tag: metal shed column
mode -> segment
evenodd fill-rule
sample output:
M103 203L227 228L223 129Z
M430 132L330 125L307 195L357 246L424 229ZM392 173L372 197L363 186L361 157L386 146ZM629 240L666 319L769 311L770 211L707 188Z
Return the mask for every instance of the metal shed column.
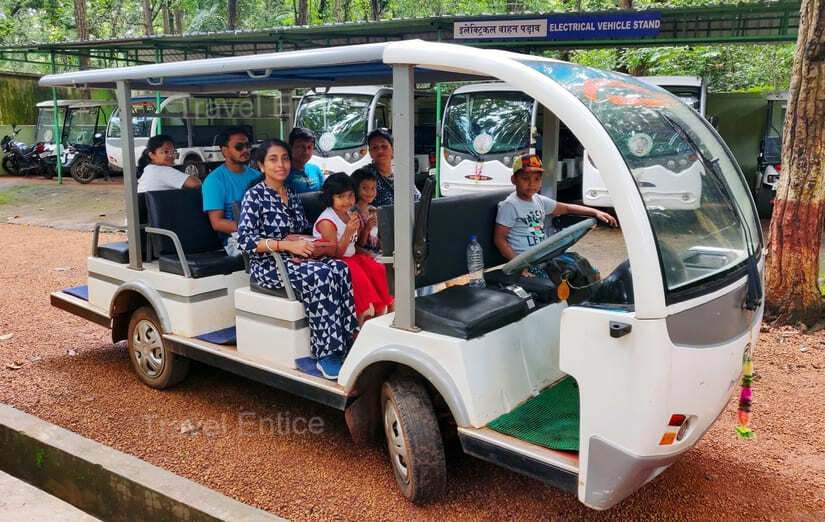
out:
M137 203L137 186L135 167L136 167L134 151L134 133L131 108L131 87L126 81L116 81L116 91L121 122L121 140L123 171L123 179L125 194L127 229L129 248L129 267L136 270L142 270L142 258L141 245L139 239L140 227Z
M410 330L415 330L415 312L414 308L415 290L412 260L413 206L413 190L414 184L413 163L414 95L414 67L402 64L393 66L393 108L392 129L394 141L394 227L395 247L394 258L396 307L393 327Z

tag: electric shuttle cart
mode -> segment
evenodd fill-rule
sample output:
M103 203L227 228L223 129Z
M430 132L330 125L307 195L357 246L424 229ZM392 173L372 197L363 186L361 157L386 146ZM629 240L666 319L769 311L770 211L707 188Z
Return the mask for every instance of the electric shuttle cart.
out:
M160 389L181 381L192 358L342 410L354 439L360 442L383 430L401 493L415 502L438 498L447 484L442 432L453 429L466 452L569 491L595 510L611 507L657 476L701 438L727 405L758 332L761 316L762 238L750 192L733 156L713 129L697 113L668 94L644 95L633 77L533 56L423 41L383 43L68 73L43 77L40 85L116 87L121 114L128 114L132 88L201 93L334 85L391 84L394 92L395 206L380 209L379 229L387 263L392 262L397 311L365 322L335 382L310 374L307 320L290 287L279 293L254 287L239 260L225 257L201 209L198 191L166 191L136 195L132 126L122 127L128 242L97 245L97 233L88 263L88 286L52 293L51 304L112 329L113 341L127 340L130 357L141 381ZM589 152L612 196L629 259L595 285L586 301L569 305L561 283L520 279L521 268L557 257L591 229L592 219L573 224L505 265L491 242L496 206L507 192L488 192L413 203L413 99L415 82L503 80L541 103L554 117L546 134L563 122ZM651 174L682 158L702 171L700 205L691 211L646 204L639 191ZM477 235L484 249L487 287L453 286L418 298L414 290L466 273L464 250L470 235ZM552 163L552 138L544 147L545 163ZM310 220L314 211L311 193L303 198Z

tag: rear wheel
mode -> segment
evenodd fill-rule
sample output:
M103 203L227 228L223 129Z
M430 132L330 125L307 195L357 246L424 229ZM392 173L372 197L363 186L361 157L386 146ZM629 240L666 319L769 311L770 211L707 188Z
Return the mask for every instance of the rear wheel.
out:
M2 166L5 171L10 174L15 175L19 175L19 166L13 158L9 156L4 156L2 160Z
M132 365L141 381L153 388L162 389L178 384L185 378L189 370L190 363L189 359L175 354L170 351L163 338L160 323L153 309L149 307L140 307L132 314L128 329L128 348Z
M76 159L73 163L71 169L71 175L74 180L82 184L87 184L94 180L97 174L97 170L91 159L85 156L83 156Z
M393 470L400 490L407 499L415 503L421 503L441 497L446 487L446 465L443 444L437 418L430 398L421 380L412 376L393 375L384 384L381 391L381 401L384 429Z

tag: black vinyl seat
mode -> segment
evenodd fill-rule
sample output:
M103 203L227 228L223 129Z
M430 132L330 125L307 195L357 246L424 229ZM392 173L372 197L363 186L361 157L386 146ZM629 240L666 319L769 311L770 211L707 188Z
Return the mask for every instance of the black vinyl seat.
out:
M120 241L118 242L112 242L97 246L96 256L121 264L129 264L129 250L128 241ZM149 256L147 235L143 228L147 223L147 210L145 193L138 193L138 203L139 223L141 227L139 234L141 245L141 250L144 261L149 261Z
M254 281L250 279L250 290L254 292L260 293L277 297L287 298L288 296L284 288L278 288L274 289L262 286L258 284Z
M435 294L415 298L415 324L423 330L466 339L472 339L516 321L526 315L525 303L522 299L512 294L487 288L481 288L463 285L449 287Z
M207 215L202 211L202 195L200 190L166 190L146 192L149 222L151 227L174 232L178 237L191 275L196 278L222 274L228 274L244 269L242 256L227 256L216 233L212 228ZM158 264L160 271L182 275L184 271L172 240L166 236L151 234L154 250L158 253Z

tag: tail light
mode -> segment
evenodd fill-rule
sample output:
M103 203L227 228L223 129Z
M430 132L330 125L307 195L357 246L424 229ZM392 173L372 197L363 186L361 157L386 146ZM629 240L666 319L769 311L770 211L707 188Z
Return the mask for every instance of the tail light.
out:
M776 164L778 165L774 165L774 169L778 172L781 172L781 164Z
M430 165L430 166L434 166L436 161L436 154L434 153L430 153L428 157L428 158Z
M689 417L683 414L672 414L668 423L668 429L664 433L660 440L659 445L669 445L674 443L674 441L681 441L686 435L690 425L690 421Z

